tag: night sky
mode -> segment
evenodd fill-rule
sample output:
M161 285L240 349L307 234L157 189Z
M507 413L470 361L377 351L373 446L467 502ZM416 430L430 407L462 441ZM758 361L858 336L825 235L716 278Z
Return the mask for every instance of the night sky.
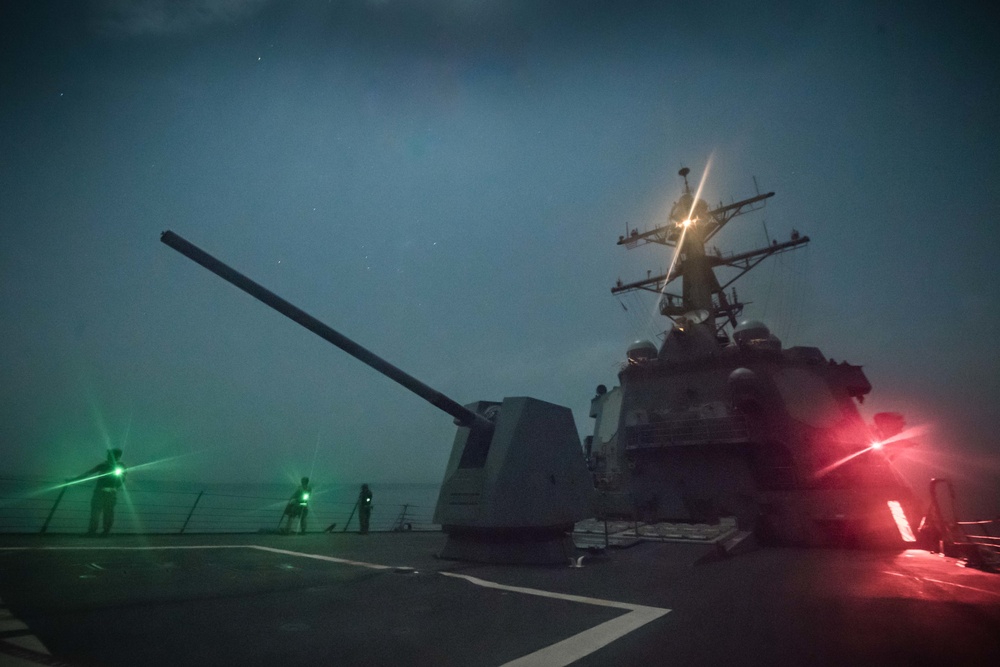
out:
M1000 210L1000 57L988 2L654 3L464 0L289 2L261 0L5 1L0 6L0 437L7 473L59 479L90 468L108 445L123 446L129 465L176 457L142 471L149 478L200 481L286 481L311 472L315 482L440 482L455 430L448 416L159 243L160 231L171 229L460 403L525 394L572 408L582 436L590 432L589 401L597 384L613 385L628 343L665 329L651 299L611 296L610 286L664 271L670 257L651 246L630 252L614 244L620 234L661 224L680 191L679 167L689 166L695 183L709 166L703 195L713 205L776 190L765 210L735 219L716 240L726 250L747 250L797 230L813 238L809 248L772 258L737 284L748 317L765 320L786 345L815 345L830 357L863 365L875 388L862 408L866 415L891 409L930 429L899 467L922 487L929 474L952 477L980 513L1000 511L1000 447L995 436L1000 392L998 249Z

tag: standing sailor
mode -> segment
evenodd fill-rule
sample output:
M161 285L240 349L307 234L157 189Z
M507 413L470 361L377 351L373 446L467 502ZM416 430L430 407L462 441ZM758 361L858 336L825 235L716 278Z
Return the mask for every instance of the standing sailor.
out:
M369 529L369 521L372 508L372 493L367 484L362 484L357 503L359 516L360 530L360 534L367 534Z
M299 486L292 495L285 509L284 515L288 520L287 524L282 532L286 533L291 532L292 526L295 518L299 517L299 532L301 534L306 532L308 510L308 502L312 492L308 477L303 477Z
M116 448L108 450L107 460L98 464L93 468L79 476L67 481L74 482L96 477L96 483L91 501L91 512L87 535L92 536L96 535L99 519L103 519L103 536L107 536L112 528L114 520L114 510L117 499L117 491L124 484L126 469L120 462L123 450Z

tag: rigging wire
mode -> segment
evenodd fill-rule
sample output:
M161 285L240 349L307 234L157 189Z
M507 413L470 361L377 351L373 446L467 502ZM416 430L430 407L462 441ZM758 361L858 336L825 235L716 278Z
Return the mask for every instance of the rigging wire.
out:
M800 257L795 258L798 270L795 282L795 315L793 319L793 328L789 335L790 340L797 340L803 329L803 323L809 319L807 311L811 303L811 256L807 245Z
M776 262L769 262L767 284L759 318L766 321L766 318L770 315L771 296L776 276Z
M787 257L783 253L778 255L780 281L778 290L779 302L778 318L776 326L780 331L782 337L786 336L789 325L791 306L791 289L792 268Z
M803 297L804 293L805 269L804 257L797 255L793 257L795 272L795 278L793 286L793 297L792 302L793 308L791 316L790 328L788 336L790 341L797 338L803 317L804 302Z
M645 335L648 319L640 314L644 312L646 305L638 293L633 292L630 296L633 306L632 311L635 315L633 335L635 339L641 339Z
M626 293L623 295L619 295L618 300L625 312L625 319L629 335L633 336L636 335L637 327L636 317L634 311L634 304L632 304L629 298L630 294Z

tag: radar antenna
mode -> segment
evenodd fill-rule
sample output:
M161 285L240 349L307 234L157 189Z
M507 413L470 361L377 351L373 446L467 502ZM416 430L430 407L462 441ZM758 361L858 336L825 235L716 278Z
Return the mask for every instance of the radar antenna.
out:
M674 203L667 223L641 233L634 229L628 235L619 237L617 244L632 249L651 243L676 248L678 260L669 272L633 282L616 284L611 290L612 295L641 290L659 294L661 314L673 320L693 311L706 311L705 320L720 334L727 324L734 328L745 305L736 298L734 289L731 300L725 290L767 257L788 251L808 243L810 239L793 230L790 240L782 243L774 240L764 247L739 253L724 253L713 246L712 252L706 252L705 245L729 222L740 215L761 209L775 193L769 192L711 209L705 201L693 198L687 179L690 170L686 166L677 173L684 179L684 191L680 199ZM715 274L715 267L727 267L738 270L736 275L722 284ZM668 292L667 287L680 277L681 281L681 294Z

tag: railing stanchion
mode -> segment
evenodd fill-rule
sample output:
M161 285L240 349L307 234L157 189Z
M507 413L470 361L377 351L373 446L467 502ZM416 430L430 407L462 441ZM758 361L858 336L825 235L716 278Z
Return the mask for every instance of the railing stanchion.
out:
M40 534L46 533L49 525L63 497L67 487L65 484L61 489L51 509L40 530Z
M185 530L205 490L202 490L198 495L191 508L186 518L184 523L178 532L182 534Z
M358 507L360 500L355 503L347 520L341 532L346 532L351 521Z

